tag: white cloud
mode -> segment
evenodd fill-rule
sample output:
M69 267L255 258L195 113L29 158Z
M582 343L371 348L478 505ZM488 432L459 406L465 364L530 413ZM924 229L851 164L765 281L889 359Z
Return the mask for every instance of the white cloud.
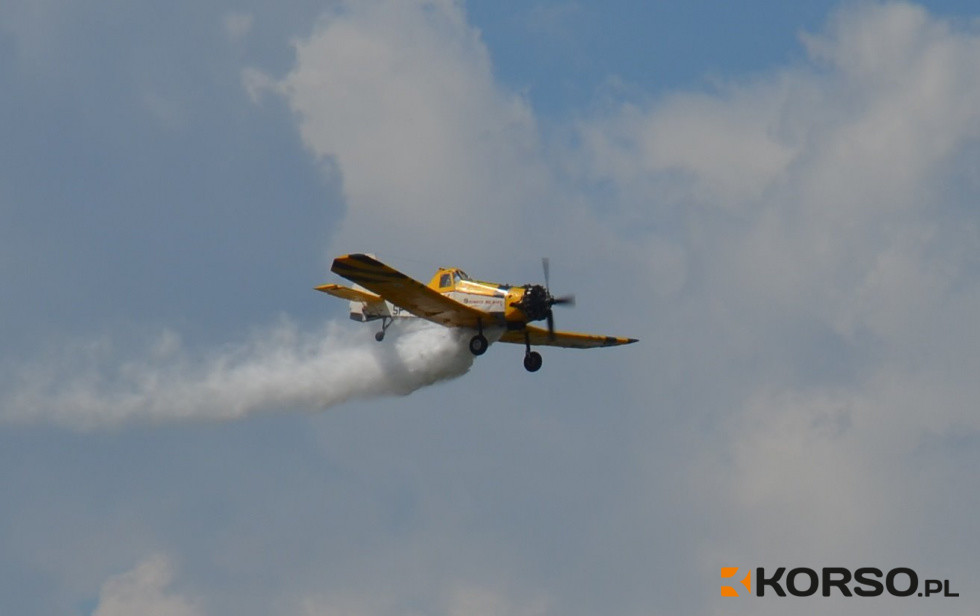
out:
M131 616L138 614L149 616L202 616L204 613L195 602L179 594L167 592L174 579L175 569L173 564L166 556L156 555L146 559L130 571L110 578L103 586L100 594L98 606L92 616Z
M716 92L676 93L650 105L624 104L600 116L579 119L578 140L561 152L562 162L577 161L565 177L577 185L576 205L598 196L591 211L576 209L564 222L571 238L589 238L605 247L599 267L611 272L605 297L620 307L643 306L650 316L631 386L642 408L653 403L672 420L634 418L638 464L651 471L629 487L641 495L664 488L663 469L670 466L690 481L683 493L712 531L679 526L690 551L711 560L721 555L802 562L920 558L935 564L948 546L892 542L908 535L932 513L930 497L951 493L933 482L970 482L969 473L919 458L923 442L977 434L980 424L972 412L980 341L972 322L980 310L976 258L980 229L973 214L977 184L967 157L980 135L980 46L977 36L907 4L870 5L840 11L825 32L803 37L808 56L803 63L723 85ZM514 228L526 202L544 216L571 191L554 183L529 106L496 84L486 48L456 3L378 1L343 4L323 18L309 38L298 42L296 67L278 82L253 71L246 78L253 91L272 89L285 97L296 113L306 147L341 175L349 209L336 243L362 249L364 241L427 256L501 250L500 231ZM306 613L390 613L403 596L387 601L314 597L302 605ZM679 459L650 449L643 423L677 437L691 427L676 417L693 407L692 431L704 430ZM499 596L474 591L446 602L447 613L499 609ZM662 532L639 524L636 534Z
M724 86L718 94L678 94L645 109L627 105L611 116L584 123L582 130L590 170L598 180L613 182L622 200L636 208L623 216L639 218L651 226L678 221L701 236L716 292L760 308L766 305L817 315L847 336L862 328L896 332L909 323L894 311L914 310L919 319L939 302L966 268L976 240L976 220L964 215L973 195L952 194L945 188L957 166L953 162L980 137L980 64L980 39L906 4L871 5L839 14L828 32L807 37L812 63L777 72L770 77Z
M942 508L929 500L953 485L973 485L970 473L950 470L942 452L924 460L924 443L977 437L980 422L973 410L980 396L975 377L980 365L975 315L980 313L979 228L975 205L980 194L969 169L980 135L980 34L903 3L864 4L840 11L825 32L803 37L809 56L805 63L721 86L717 92L672 95L647 106L623 105L604 116L582 122L584 174L614 186L617 217L648 232L633 243L661 247L668 238L684 251L685 279L672 304L659 303L662 322L688 324L669 361L681 364L679 380L718 430L701 445L691 472L700 506L726 511L714 519L727 537L705 551L830 560L879 558L889 555L940 563L949 547L915 540L916 527ZM648 349L652 366L666 361L656 349ZM642 388L653 397L666 380ZM960 571L975 566L960 559ZM951 447L945 456L965 455Z
M405 607L405 596L395 596L381 589L368 595L343 594L326 596L310 596L302 600L299 612L300 616L394 616L404 614L431 614L443 616L543 616L548 613L546 600L542 598L522 601L508 595L504 592L476 585L455 582L449 584L444 596L427 609Z
M554 521L555 535L542 543L511 539L512 520L493 524L473 511L460 535L445 532L426 508L478 507L439 482L404 488L422 501L419 527L404 527L405 561L420 563L420 538L466 541L486 524L513 557L483 566L489 578L526 558L535 567L556 567L548 550L582 531L587 539L569 551L583 575L555 568L513 583L524 598L554 580L549 601L521 601L498 589L453 585L439 566L374 570L399 550L380 541L344 568L365 587L342 597L298 594L300 614L403 614L408 595L439 613L576 613L569 597L593 588L569 588L593 567L610 579L651 578L686 558L703 558L710 575L692 585L714 592L718 566L753 557L758 564L911 564L909 558L954 567L965 581L975 577L975 557L955 547L975 544L976 452L980 298L975 154L980 130L980 48L977 35L907 4L867 4L839 12L826 31L804 38L808 58L800 64L722 85L717 92L677 93L649 105L628 104L580 122L581 145L568 145L561 158L580 162L564 178L577 185L576 205L598 196L590 213L578 208L564 223L576 250L584 237L604 247L598 263L603 307L630 327L644 323L632 370L588 373L597 388L634 391L635 408L602 409L597 424L637 439L610 454L608 502ZM488 52L457 2L344 2L296 44L296 66L281 81L250 71L245 78L252 92L272 89L289 101L308 149L341 175L349 209L334 247L376 246L426 257L498 251L536 231L520 229L531 216L545 217L572 191L553 182L535 118L527 103L497 84ZM192 362L170 338L154 353L105 376L103 348L69 357L67 366L30 377L2 406L8 418L105 425L147 414L157 421L179 413L216 418L355 395L364 367L378 371L378 346L368 351L329 331L303 336L288 327L207 361ZM194 609L178 595L167 595L168 568L151 561L103 589L104 614L128 596ZM554 406L585 413L562 387L552 387L534 418L548 436L522 434L530 450L558 437L576 456L597 434L567 421L557 431L540 418ZM648 613L645 591L599 581L614 603ZM466 402L498 410L539 394L517 383L504 400ZM369 589L405 572L418 576L379 599ZM484 464L508 467L509 428L497 428L503 444ZM528 492L563 476L539 465ZM467 351L439 344L457 374ZM609 560L620 532L623 563ZM717 608L757 610L757 604L729 603ZM703 605L685 595L669 607ZM893 604L861 604L857 609L893 610ZM378 529L348 523L366 536ZM460 562L428 553L439 564Z
M528 103L495 83L490 58L477 30L467 24L461 4L451 1L374 1L346 2L320 19L311 36L296 43L297 66L276 85L297 115L304 143L319 158L330 161L341 175L349 211L334 243L353 248L384 246L386 251L416 254L427 250L421 238L439 238L445 254L500 251L508 239L502 232L523 224L526 209L540 210L542 203L533 201L546 177L537 158L537 129Z
M654 113L647 113L629 104L612 117L583 125L583 139L591 155L587 160L590 168L583 173L603 179L612 179L619 188L642 186L647 198L676 192L670 185L682 186L696 202L725 207L757 199L786 169L794 153L789 144L783 143L772 124L773 109L779 102L779 89L769 86L767 96L759 96L759 90L734 88L723 97L700 94L677 94L660 103ZM669 180L666 184L651 180ZM657 177L669 173L668 179Z
M476 586L464 585L456 588L449 594L446 612L447 616L495 616L499 615L514 616L542 616L547 613L547 602L542 598L524 603L515 603L512 598L489 589Z
M225 15L222 21L222 25L226 35L230 41L236 42L244 39L251 31L254 25L254 15L250 13L240 12L232 12Z

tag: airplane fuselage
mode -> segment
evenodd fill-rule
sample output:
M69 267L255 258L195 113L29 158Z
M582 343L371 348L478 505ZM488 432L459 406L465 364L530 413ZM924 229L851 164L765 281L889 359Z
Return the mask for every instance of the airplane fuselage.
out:
M503 326L509 329L520 329L526 323L545 318L545 314L523 301L526 296L533 296L536 287L532 285L516 286L470 279L466 274L457 268L440 268L429 282L428 287L453 300L487 314L486 326ZM350 319L364 322L384 318L414 318L416 315L395 305L388 301L379 299L375 301L350 300Z

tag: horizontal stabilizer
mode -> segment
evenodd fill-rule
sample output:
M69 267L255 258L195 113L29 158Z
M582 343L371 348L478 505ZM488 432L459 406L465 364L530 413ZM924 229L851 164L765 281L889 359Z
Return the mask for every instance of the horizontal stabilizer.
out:
M352 301L371 302L382 300L380 296L369 291L356 289L333 283L315 287L315 290L319 291L344 299Z

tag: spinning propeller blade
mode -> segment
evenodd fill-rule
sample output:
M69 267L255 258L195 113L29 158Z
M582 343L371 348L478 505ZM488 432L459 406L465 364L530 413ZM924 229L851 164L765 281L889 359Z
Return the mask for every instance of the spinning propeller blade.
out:
M555 330L554 321L554 317L552 307L555 305L562 305L575 306L575 295L570 295L555 297L550 293L550 262L548 257L542 257L542 265L545 285L545 290L548 307L546 315L547 325L550 339L554 340L554 334Z

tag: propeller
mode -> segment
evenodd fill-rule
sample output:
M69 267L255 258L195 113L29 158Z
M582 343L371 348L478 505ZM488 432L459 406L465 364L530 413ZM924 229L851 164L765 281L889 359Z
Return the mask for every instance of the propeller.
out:
M546 321L550 339L554 340L554 317L552 307L556 305L563 305L574 306L575 302L575 295L567 295L558 297L554 297L550 291L550 260L546 257L542 257L542 265L545 285L544 290L547 304Z
M524 292L520 300L516 301L512 305L522 310L529 321L546 320L550 339L554 340L554 317L552 308L556 305L566 305L573 306L575 302L574 295L556 297L552 295L549 288L550 282L550 266L548 258L543 258L542 263L545 285L531 284L524 285Z

